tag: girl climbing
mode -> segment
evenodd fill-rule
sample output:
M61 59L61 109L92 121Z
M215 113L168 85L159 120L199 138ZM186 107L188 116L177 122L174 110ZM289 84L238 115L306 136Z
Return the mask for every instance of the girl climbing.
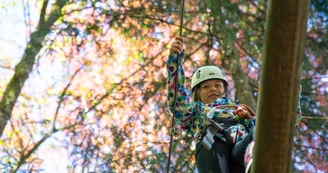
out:
M236 110L231 109L229 106L237 106L233 101L227 98L228 81L223 71L219 68L215 66L205 66L197 69L192 78L192 93L190 98L187 94L187 91L184 85L185 79L184 73L182 68L182 64L184 55L183 48L183 41L182 37L177 37L171 48L167 63L169 91L168 96L170 104L170 109L172 112L175 105L175 116L178 127L190 133L194 136L197 143L196 152L196 165L198 172L212 172L227 173L231 172L235 173L239 173L245 172L244 164L244 153L247 146L252 140L252 136L255 119L249 113L238 115ZM204 122L206 117L210 110L217 106L228 106L217 109L213 113L213 118L217 124L223 128L222 131L216 131L213 137L214 140L208 144L202 143L205 133L209 134L206 130L207 127L202 127L201 122ZM173 96L176 94L177 102L173 106ZM176 83L174 82L178 72L179 78ZM181 59L177 65L178 53ZM175 94L175 85L179 88Z
M245 173L244 157L246 148L253 141L253 131L255 124L254 112L247 105L237 105L227 97L228 89L228 82L226 76L222 70L215 66L204 66L196 70L192 77L191 88L191 96L188 95L185 85L185 78L182 66L184 57L183 42L182 37L176 37L174 42L171 47L169 56L167 61L168 79L168 97L171 111L175 116L177 125L180 129L184 130L192 135L197 143L196 152L196 170L199 172L210 173L208 172L223 173ZM251 161L250 157L247 157L247 161ZM247 156L252 155L248 153Z

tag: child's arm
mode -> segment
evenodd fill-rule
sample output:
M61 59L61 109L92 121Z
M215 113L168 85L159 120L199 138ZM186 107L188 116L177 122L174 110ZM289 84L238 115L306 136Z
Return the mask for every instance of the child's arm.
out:
M234 118L239 121L239 123L243 125L247 128L249 129L250 128L254 126L255 126L256 118L257 117L246 118L242 116L238 115L238 112ZM300 123L302 118L302 114L300 104L300 95L299 95L297 111L296 113L297 113L295 128L296 126L297 128ZM300 93L301 95L301 91L302 87L300 87Z
M171 112L173 113L173 107L175 106L175 114L176 122L179 127L180 128L188 132L192 131L191 130L192 121L191 120L193 116L194 108L195 103L192 102L190 97L188 97L187 91L184 84L185 84L185 77L184 72L182 66L184 55L184 53L179 54L181 55L179 61L179 65L177 65L177 55L169 55L168 60L166 63L167 67L168 75L168 93L169 107ZM174 106L174 95L176 94L176 95L176 102ZM176 84L175 80L177 76L177 73L179 77L178 79ZM177 93L176 93L175 92L175 87L177 84ZM179 66L179 70L177 70L178 68Z

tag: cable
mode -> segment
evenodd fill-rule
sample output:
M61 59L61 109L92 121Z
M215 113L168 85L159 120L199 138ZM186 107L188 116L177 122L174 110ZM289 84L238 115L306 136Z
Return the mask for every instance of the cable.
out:
M300 117L303 119L317 119L324 120L328 120L328 117L317 117L305 116Z
M170 163L172 150L173 136L173 130L175 125L176 103L176 97L178 89L178 85L177 83L179 76L179 61L180 55L181 54L177 53L177 69L175 81L175 93L173 97L173 115L171 124L170 139L169 153L168 160L167 169L167 173L169 173L170 167ZM184 0L181 0L180 21L180 34L179 32L180 38L182 35L183 24L184 8Z

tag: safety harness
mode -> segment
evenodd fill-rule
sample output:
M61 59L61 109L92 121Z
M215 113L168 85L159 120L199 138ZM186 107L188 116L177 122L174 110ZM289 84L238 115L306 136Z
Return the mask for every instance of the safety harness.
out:
M244 104L242 104L238 106L228 105L220 105L212 108L207 114L204 118L203 122L197 124L197 130L195 135L195 139L201 143L205 148L209 150L211 149L214 142L215 142L214 137L217 133L219 133L223 134L225 138L225 141L230 149L233 147L233 141L227 129L230 127L238 124L238 120L237 119L222 117L213 117L214 113L217 109L221 109L226 108L235 109L234 114L234 116L239 116L239 118L244 118L249 119L256 116L255 112L248 106ZM237 135L238 133L238 129L236 134Z

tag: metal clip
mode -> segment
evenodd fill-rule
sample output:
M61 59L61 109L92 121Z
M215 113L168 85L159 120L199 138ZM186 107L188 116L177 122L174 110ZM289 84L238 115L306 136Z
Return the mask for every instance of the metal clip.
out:
M214 137L218 130L218 129L212 126L209 126L207 129L206 134L203 138L201 142L206 149L209 150L211 149L214 142L215 142Z
M176 128L172 128L171 131L171 135L175 136L176 138L178 135Z
M224 127L221 126L221 124L219 124L213 120L211 120L211 124L216 128L219 130L217 131L223 132L224 131Z

